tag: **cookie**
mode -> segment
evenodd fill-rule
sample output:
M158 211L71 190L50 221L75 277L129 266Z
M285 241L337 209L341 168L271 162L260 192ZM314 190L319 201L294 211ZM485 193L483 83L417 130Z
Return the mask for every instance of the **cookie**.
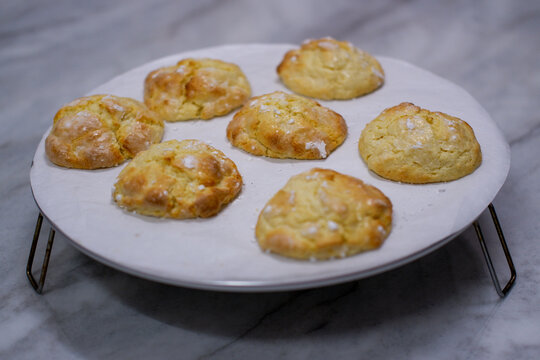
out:
M319 99L326 100L350 99L373 92L384 83L384 72L379 62L368 53L357 48L348 42L338 41L331 38L323 38L316 40L306 40L299 49L288 51L277 68L277 72L283 83L291 90L299 94Z
M236 165L220 151L198 140L170 140L153 146L137 155L120 173L114 186L113 199L121 207L145 215L182 219L199 217L204 218L213 216L220 212L223 207L234 199L240 191L242 186L242 178L237 169Z
M145 80L144 89L144 102L151 109L155 111L167 121L177 121L193 119L208 119L227 114L244 103L250 97L251 91L249 83L245 75L237 65L219 60L205 58L201 59L186 58L173 66L159 68L149 73Z
M271 198L260 213L256 227L256 238L262 250L297 259L327 259L335 257L344 257L380 247L391 231L392 221L392 203L381 191L372 186L364 184L361 180L332 170L315 168L309 171L291 177L287 184Z
M277 91L272 93L252 98L243 108L236 113L227 128L227 137L233 145L254 155L278 158L309 159L324 159L343 142L347 135L347 126L342 116L310 99Z
M473 129L464 120L439 112L432 112L409 103L402 103L385 110L365 127L361 134L358 147L360 154L366 163L369 169L384 178L396 181L410 183L428 183L449 181L458 179L471 173L480 166L482 159L480 146L476 139Z
M52 129L45 141L45 150L50 161L57 165L70 168L91 169L113 167L134 156L139 152L146 149L152 144L161 141L164 129L163 122L156 113L149 110L144 104L131 98L119 97L111 95L94 95L74 100L61 108L55 115Z

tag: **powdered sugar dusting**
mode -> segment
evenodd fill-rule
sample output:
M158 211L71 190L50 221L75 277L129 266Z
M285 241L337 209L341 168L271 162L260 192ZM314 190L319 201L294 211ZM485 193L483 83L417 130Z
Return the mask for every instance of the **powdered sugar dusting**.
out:
M82 120L84 120L84 118L92 116L92 114L85 110L84 110L75 114L75 116L71 117L67 117L63 118L62 125L62 127L66 129L70 129L72 128ZM82 130L84 131L87 129L83 128Z
M407 117L406 125L409 130L411 130L415 129L415 125L414 124L409 117L408 119Z
M111 100L107 101L106 100L105 105L110 109L108 110L112 109L117 112L122 113L126 111L125 108L116 103Z
M329 41L321 41L318 43L318 47L329 50L333 50L339 48L339 46L337 43ZM327 39L330 40L330 38Z
M291 191L289 197L289 202L290 204L294 204L295 196L295 191Z
M327 223L328 227L331 231L336 231L339 227L337 223L331 220L330 219Z
M307 142L305 145L305 149L308 150L312 149L316 149L318 150L320 155L322 158L326 158L327 156L326 147L326 143L323 141L310 141L312 142Z
M373 206L375 204L380 205L386 207L387 207L387 203L384 201L380 199L369 199L368 198L367 203L369 206Z
M197 160L193 156L189 155L183 159L183 164L186 168L191 169L195 168L197 164Z
M410 148L417 149L423 148L423 144L422 143L418 141L419 142L415 142L417 143Z
M312 236L316 234L317 234L318 230L318 226L314 225L313 225L302 231L302 235L307 236Z
M450 131L456 131L456 130L454 126L455 126L455 122L446 118L443 118L448 127Z
M414 115L412 118L412 120L416 122L416 124L426 124L426 121L422 116L418 115ZM422 130L423 131L422 127L419 127L418 130Z
M373 68L371 69L374 75L378 77L380 79L384 79L384 75L375 67L371 67Z
M125 109L121 106L113 102L109 102L108 105L115 110L121 112L123 112Z
M83 110L76 113L77 118L78 117L87 117L92 116L92 112L91 114L90 112L86 110Z

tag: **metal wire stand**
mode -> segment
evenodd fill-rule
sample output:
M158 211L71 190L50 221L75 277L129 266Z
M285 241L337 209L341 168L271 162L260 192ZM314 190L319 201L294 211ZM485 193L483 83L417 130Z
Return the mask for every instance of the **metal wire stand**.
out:
M501 298L504 298L509 292L515 282L517 274L501 227L492 203L488 207L504 253L510 272L510 279L502 289L489 252L485 242L483 234L478 220L474 221L473 225L478 239L496 291ZM43 221L43 214L40 212L37 219L35 230L26 268L26 274L31 285L37 293L41 294L43 290L50 257L55 235L55 231L52 226L50 227L47 245L42 265L39 281L37 281L32 274L32 268Z
M501 289L500 283L484 239L480 225L477 219L473 224L479 241L495 288L500 297L505 297L512 287L515 282L517 274L509 250L493 204L490 204L488 207L504 253L508 265L510 270L510 278L505 286Z
M49 231L49 235L47 245L39 279L37 282L32 274L32 267L37 246L41 230L43 220L43 216L41 212L40 212L37 219L35 230L31 247L27 264L26 271L27 276L29 281L31 285L37 293L41 294L44 286L45 280L49 262L50 256L55 235L55 230L51 227Z

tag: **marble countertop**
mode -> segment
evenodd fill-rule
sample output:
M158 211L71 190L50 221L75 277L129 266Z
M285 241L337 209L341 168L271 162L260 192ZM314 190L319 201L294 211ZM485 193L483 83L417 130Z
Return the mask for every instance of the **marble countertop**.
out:
M336 1L278 1L274 2L139 0L73 2L65 1L6 1L0 2L0 159L0 233L0 359L102 359L173 358L198 359L388 359L534 359L540 355L540 226L537 217L540 201L540 61L540 3L536 1L466 1L448 2L387 0L374 2ZM56 236L43 295L35 293L26 279L25 268L38 211L33 200L29 182L29 167L37 145L59 107L113 77L155 58L192 49L231 43L294 43L326 35L349 41L372 53L403 59L451 80L466 89L486 108L511 145L512 165L506 182L494 201L518 272L517 282L505 300L497 296L472 227L445 246L412 263L366 279L310 290L264 293L225 293L173 287L137 278L107 267L78 252L61 234ZM504 260L492 232L488 240L502 283L508 279ZM487 217L481 219L485 229L490 227ZM43 238L37 253L43 254Z

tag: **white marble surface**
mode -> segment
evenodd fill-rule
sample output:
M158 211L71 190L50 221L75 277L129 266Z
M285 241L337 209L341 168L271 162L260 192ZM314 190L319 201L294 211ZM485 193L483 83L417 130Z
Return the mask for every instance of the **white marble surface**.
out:
M0 359L105 359L109 358L264 359L386 358L429 359L534 359L540 355L540 228L537 217L540 200L540 104L537 99L540 92L540 3L536 1L382 1L361 3L356 1L249 1L81 1L1 1L0 6L0 155L1 161L0 184ZM35 294L28 283L24 272L37 212L29 187L29 165L36 147L58 107L128 69L164 55L219 44L261 42L274 43L299 42L307 38L329 35L350 41L371 52L407 60L447 78L465 88L487 109L504 133L512 149L512 165L507 181L494 201L518 271L518 281L508 297L501 301L495 293L474 232L470 229L438 251L410 264L371 278L320 289L262 294L219 293L173 287L135 278L102 265L77 252L60 234L55 241L44 295ZM507 277L501 255L494 254L503 282ZM488 244L497 249L493 236Z

